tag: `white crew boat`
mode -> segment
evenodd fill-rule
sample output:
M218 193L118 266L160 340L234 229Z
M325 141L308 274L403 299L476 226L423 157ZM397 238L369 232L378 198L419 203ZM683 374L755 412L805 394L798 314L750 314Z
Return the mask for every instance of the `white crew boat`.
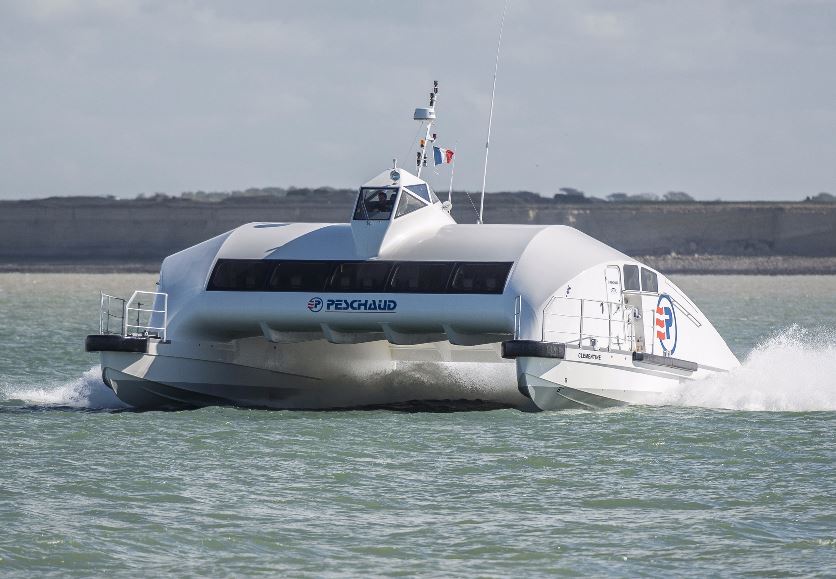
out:
M416 109L414 117L427 127L418 152L416 175L394 166L361 187L350 223L250 223L167 257L162 263L157 292L136 292L127 300L103 294L99 334L86 337L86 350L100 352L103 380L125 402L142 409L232 405L286 409L323 409L415 405L506 407L544 410L652 403L673 389L740 364L701 310L663 274L570 227L553 225L457 224L421 174L432 142L436 85L428 108Z

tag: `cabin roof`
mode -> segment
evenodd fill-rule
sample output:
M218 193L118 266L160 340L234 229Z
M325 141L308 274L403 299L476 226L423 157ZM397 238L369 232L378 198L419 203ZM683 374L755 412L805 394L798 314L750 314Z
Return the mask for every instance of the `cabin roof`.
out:
M395 168L386 170L364 184L363 187L393 187L402 186L407 187L418 184L427 184L424 180L401 168ZM399 180L393 180L392 175L395 171L399 176Z
M470 224L450 224L422 235L418 232L407 241L373 259L383 260L428 261L518 261L525 252L535 250L539 259L551 261L555 259L581 261L590 265L611 259L629 259L625 255L571 227L554 225ZM250 223L237 228L227 238L218 252L218 258L238 259L352 260L363 260L362 256L357 253L349 224L283 223Z

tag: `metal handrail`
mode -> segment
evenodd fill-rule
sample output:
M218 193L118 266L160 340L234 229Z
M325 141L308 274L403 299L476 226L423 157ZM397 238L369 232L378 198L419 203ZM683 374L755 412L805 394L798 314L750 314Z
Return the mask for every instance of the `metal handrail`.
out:
M168 294L164 292L155 292L136 290L125 304L122 332L123 336L129 336L129 329L143 330L142 334L147 335L156 330L158 337L165 341L167 340L167 308ZM142 303L137 301L139 296L151 296L155 299L160 296L163 301L163 306L162 310L142 308ZM152 316L149 316L148 325L143 325L139 323L139 314L142 312L163 314L162 326L154 326L150 325ZM129 324L129 315L132 311L137 313L137 324ZM137 307L131 307L136 300Z
M128 300L100 292L100 309L99 332L104 335L111 334L125 337L138 334L144 336L155 336L165 341L167 340L167 316L168 294L163 292L153 292L136 290ZM145 296L150 296L155 302L158 297L162 299L162 310L153 306L149 308L143 308L139 298ZM162 325L151 325L154 314L162 314ZM136 323L130 323L130 317L131 313L136 313ZM112 326L111 320L118 320L118 330ZM148 314L148 319L139 321L142 314ZM113 313L115 303L118 308L118 313Z
M518 295L515 300L514 320L514 324L513 339L519 339L521 333L522 311L522 296Z
M125 299L100 292L100 305L99 334L115 334L116 332L110 330L110 320L113 318L119 319L119 328L121 332L126 314L126 301ZM121 302L119 306L119 316L112 313L112 302Z
M547 320L551 317L561 318L569 320L577 320L577 330L563 329L562 333L577 333L579 338L565 341L565 343L583 345L584 341L588 341L593 347L597 345L598 341L606 340L608 352L614 349L619 351L628 351L633 349L635 340L631 326L628 322L633 313L633 308L621 302L558 296L553 296L543 308L542 325L542 340L547 342ZM559 300L579 302L579 315L560 313L549 314L549 310ZM588 322L607 322L607 334L584 332L584 320ZM585 301L601 305L601 314L585 312ZM613 334L614 323L621 327L622 333ZM614 348L612 344L624 339L625 350L619 344ZM613 306L617 306L615 317L613 311Z

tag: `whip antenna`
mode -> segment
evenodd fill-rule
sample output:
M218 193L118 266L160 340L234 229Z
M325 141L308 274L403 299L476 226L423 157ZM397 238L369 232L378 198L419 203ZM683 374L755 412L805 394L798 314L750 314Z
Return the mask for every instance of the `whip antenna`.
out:
M491 133L497 77L502 39L502 35L506 13L511 0L506 0L502 15L495 61L495 69L493 77L493 84L490 108L489 121L486 142L485 160L484 165L479 214L477 223L482 224L483 220L484 201L485 195L487 169L489 153L489 146Z

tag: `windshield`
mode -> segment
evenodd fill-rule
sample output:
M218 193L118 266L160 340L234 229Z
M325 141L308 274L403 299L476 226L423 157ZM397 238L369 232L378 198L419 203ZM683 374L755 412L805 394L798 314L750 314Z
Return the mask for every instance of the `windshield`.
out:
M360 193L354 214L354 220L388 220L392 213L398 190L397 188L361 188Z

